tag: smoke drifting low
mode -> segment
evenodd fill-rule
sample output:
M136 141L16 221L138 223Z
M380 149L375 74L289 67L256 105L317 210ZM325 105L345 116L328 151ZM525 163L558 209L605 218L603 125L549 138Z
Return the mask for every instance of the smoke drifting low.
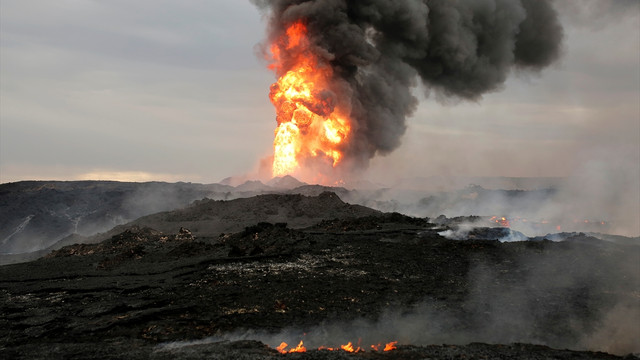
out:
M349 102L352 131L351 140L344 145L344 164L351 169L367 167L370 159L378 154L387 154L399 146L401 137L406 132L406 117L411 115L417 106L417 100L411 92L420 78L428 92L434 92L439 99L452 98L474 100L479 99L484 93L499 90L513 69L538 71L550 64L559 57L563 32L550 0L479 0L475 1L421 0L397 1L381 0L350 1L346 0L251 0L269 14L269 42L279 39L290 24L301 21L306 24L314 55L326 60L333 69L332 88L313 95L326 103ZM288 71L287 65L295 62L290 54L282 53L282 75Z
M587 237L580 242L568 242L561 244L530 243L527 250L520 244L502 246L500 251L514 251L519 254L506 260L498 256L480 256L472 260L464 281L469 284L467 290L457 298L441 299L430 297L409 306L397 303L397 297L390 295L389 304L380 314L366 314L354 320L328 320L316 326L286 328L276 332L250 329L242 330L195 342L199 344L224 340L259 340L275 348L283 341L294 346L302 339L308 349L360 341L368 351L368 345L396 341L401 345L464 344L475 342L506 344L517 343L541 344L560 349L602 351L622 355L640 352L640 327L635 320L640 316L636 294L640 281L637 259L639 254L637 246L610 246L605 243L590 242ZM169 349L194 344L194 342L164 344L164 348Z

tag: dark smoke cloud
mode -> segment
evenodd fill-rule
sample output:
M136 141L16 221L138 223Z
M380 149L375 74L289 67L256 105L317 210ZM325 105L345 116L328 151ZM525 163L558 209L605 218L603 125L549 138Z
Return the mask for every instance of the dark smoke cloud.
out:
M269 40L277 39L290 23L301 20L307 24L311 41L318 56L328 60L333 66L335 78L334 88L341 91L334 97L350 102L351 114L354 123L352 140L345 151L347 160L352 167L366 166L370 158L378 154L386 154L397 148L406 129L406 117L411 115L417 106L417 100L410 92L420 78L427 91L434 91L438 97L477 100L485 93L501 89L512 68L537 71L558 59L563 33L556 12L548 0L324 0L251 0L265 11L269 19Z

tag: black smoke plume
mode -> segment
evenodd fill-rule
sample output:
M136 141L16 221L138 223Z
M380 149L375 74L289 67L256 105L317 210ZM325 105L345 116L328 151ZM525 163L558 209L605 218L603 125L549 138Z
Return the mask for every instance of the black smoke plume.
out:
M269 19L268 33L269 41L277 40L289 25L297 21L302 21L307 24L310 40L317 55L329 61L333 68L335 89L341 89L339 93L329 94L339 101L350 101L353 137L344 150L347 163L351 168L366 167L370 159L377 154L386 154L397 148L406 129L406 117L411 115L417 106L417 99L410 93L419 78L428 92L435 92L438 98L479 99L484 93L500 90L512 69L539 71L559 57L563 33L557 15L549 0L251 0L265 11ZM284 65L288 61L284 53Z

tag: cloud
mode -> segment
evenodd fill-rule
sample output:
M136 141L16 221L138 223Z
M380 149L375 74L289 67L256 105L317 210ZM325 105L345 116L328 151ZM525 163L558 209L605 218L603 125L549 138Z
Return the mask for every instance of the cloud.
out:
M156 173L197 174L206 182L249 171L261 158L270 154L276 117L267 95L274 78L254 54L254 46L263 38L265 25L258 10L249 2L232 0L175 2L142 0L134 2L46 1L0 1L0 98L0 179L63 178L65 173L84 174L95 168ZM639 17L635 1L627 8L620 8L625 1L584 0L600 9L589 13L592 18L609 20L596 27L570 19L571 12L582 11L581 2L556 1L565 28L566 44L560 64L546 70L540 77L516 73L504 84L504 91L485 95L481 102L464 102L451 107L432 100L421 100L398 150L385 158L376 158L368 175L378 181L393 181L397 177L449 174L531 176L568 175L583 166L594 148L596 153L628 165L625 171L639 171L632 155L639 152L640 84Z
M186 178L197 178L197 175L189 174L161 173L154 173L139 171L119 171L98 170L81 174L75 176L75 180L110 180L128 182L141 182L158 181L175 182L182 181Z
M273 127L272 108L265 95L272 78L254 56L253 46L261 39L262 29L258 13L251 4L234 1L177 3L169 2L71 2L23 1L17 2L2 2L0 14L2 26L0 52L1 62L0 171L2 179L59 178L57 168L65 168L70 172L87 172L96 167L153 173L198 174L198 178L214 181L234 173L244 172L254 166L257 158L269 152ZM21 167L28 172L11 173Z

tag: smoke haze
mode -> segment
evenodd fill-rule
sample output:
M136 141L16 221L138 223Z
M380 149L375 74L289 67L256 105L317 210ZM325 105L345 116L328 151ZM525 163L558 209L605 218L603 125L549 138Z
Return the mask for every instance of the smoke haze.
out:
M600 351L621 355L640 352L640 327L635 320L639 314L638 301L633 294L640 284L637 259L639 249L635 246L609 246L584 238L553 246L553 251L538 243L529 245L539 251L526 251L508 260L490 256L474 259L465 278L470 290L462 302L452 306L445 300L429 298L410 306L402 305L392 301L377 318L360 318L350 321L327 321L319 325L305 328L293 326L276 333L259 330L243 330L195 342L204 343L225 340L258 339L274 348L284 341L293 347L302 340L308 349L360 341L364 347L374 344L397 341L401 344L421 345L442 344L467 344L473 342L508 344L517 342L546 345L555 348ZM164 344L166 348L185 346L194 342ZM500 251L518 248L504 245Z

